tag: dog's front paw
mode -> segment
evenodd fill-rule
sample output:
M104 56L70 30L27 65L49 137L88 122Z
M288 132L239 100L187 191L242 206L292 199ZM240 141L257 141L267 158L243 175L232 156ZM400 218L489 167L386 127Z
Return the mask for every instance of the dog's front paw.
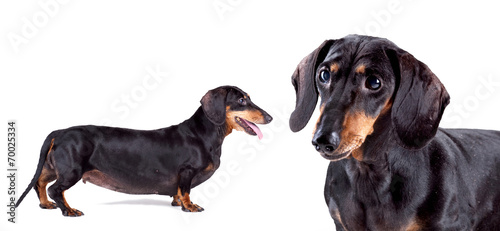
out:
M84 213L76 209L70 208L71 209L67 209L63 211L63 215L65 216L76 217L83 216L84 214Z
M185 212L200 212L204 211L204 209L198 205L191 203L189 204L187 205L189 206L184 206L183 204L182 209Z

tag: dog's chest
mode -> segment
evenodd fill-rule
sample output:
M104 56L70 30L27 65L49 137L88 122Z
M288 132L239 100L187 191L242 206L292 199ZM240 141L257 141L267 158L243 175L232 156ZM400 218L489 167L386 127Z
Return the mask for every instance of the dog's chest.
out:
M394 180L392 176L360 175L353 175L352 172L347 171L341 166L330 166L325 187L325 198L332 217L338 225L342 226L347 230L419 230L420 227L414 214L410 213L403 208L398 206L396 202L401 195L396 191L401 190L401 182Z
M420 230L420 227L415 216L409 215L401 211L394 210L390 205L384 206L374 206L366 205L355 200L349 199L354 197L352 195L343 200L335 201L331 197L327 201L332 218L346 230L392 230L409 231Z
M191 184L191 188L195 187L209 179L215 172L219 167L220 165L220 160L217 156L210 161L208 163L198 174L194 177Z

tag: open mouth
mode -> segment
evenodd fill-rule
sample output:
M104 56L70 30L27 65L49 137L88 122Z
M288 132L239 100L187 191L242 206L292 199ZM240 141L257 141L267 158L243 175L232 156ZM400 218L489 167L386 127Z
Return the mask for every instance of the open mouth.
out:
M240 117L236 116L235 119L236 123L243 128L246 133L253 136L257 135L259 139L262 139L263 135L260 129L253 123Z

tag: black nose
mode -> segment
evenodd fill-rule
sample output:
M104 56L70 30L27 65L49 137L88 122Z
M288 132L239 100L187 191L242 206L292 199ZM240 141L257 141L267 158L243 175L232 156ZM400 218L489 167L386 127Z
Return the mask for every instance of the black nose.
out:
M270 123L273 119L269 114L267 114L264 116L266 123Z
M331 153L338 147L340 139L338 133L336 132L331 132L333 133L320 134L316 133L313 138L312 143L315 147L318 152L321 152L329 154Z

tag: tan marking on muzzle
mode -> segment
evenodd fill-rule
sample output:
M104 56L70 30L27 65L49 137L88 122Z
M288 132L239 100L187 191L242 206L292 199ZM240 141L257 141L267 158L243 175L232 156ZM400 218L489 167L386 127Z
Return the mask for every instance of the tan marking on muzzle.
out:
M352 158L353 156L356 160L361 161L363 160L363 146L361 146L358 148L353 150L352 153Z
M348 152L353 150L353 157L361 161L363 157L363 149L357 150L362 145L365 140L366 136L372 134L374 130L373 126L380 115L384 115L389 111L392 106L392 100L388 99L385 103L379 114L375 117L371 117L362 112L347 113L345 117L343 125L343 129L340 135L340 143L338 147L335 151L336 154L340 154Z
M335 154L340 154L355 150L361 146L365 139L367 135L370 135L373 131L373 126L377 118L378 117L370 117L361 112L354 113L350 113L346 114L343 125L343 129L340 135L340 143L338 147L335 151Z
M265 119L263 114L258 110L252 110L236 111L232 111L228 105L226 108L226 123L227 125L226 136L230 134L232 131L234 129L238 131L243 131L245 130L241 126L236 123L235 118L236 116L257 124L266 124Z

